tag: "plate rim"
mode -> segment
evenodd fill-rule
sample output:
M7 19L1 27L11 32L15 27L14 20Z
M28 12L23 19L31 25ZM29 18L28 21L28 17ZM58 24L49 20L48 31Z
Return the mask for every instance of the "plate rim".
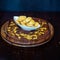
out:
M8 43L8 44L20 47L34 47L42 45L50 41L52 38L54 34L54 29L53 25L49 22L47 23L50 24L53 30L53 31L50 38L47 40L43 42L37 44L33 44L29 45L30 44L24 45L26 44L20 44L14 43L10 41L9 41L5 38L2 36L2 28L3 26L6 22L2 25L1 30L1 35L2 39Z

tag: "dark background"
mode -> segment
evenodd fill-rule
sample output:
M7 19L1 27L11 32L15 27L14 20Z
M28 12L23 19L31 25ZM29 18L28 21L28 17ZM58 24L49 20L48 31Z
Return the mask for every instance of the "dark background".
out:
M0 0L0 10L7 11L60 11L60 0Z
M48 20L53 26L54 28L54 35L52 39L47 43L43 45L35 47L27 48L20 47L16 47L7 43L2 39L1 34L0 35L0 60L60 60L59 57L60 59L60 0L0 0L0 29L1 31L1 26L7 21L13 18L14 15L23 15L36 17L40 17L40 18Z

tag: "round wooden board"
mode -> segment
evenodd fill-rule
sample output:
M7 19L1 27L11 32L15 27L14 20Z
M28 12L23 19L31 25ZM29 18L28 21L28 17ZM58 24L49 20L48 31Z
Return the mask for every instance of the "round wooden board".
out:
M1 37L8 43L15 46L24 47L33 47L42 45L50 41L54 34L54 29L51 23L48 23L51 33L51 35L49 39L44 41L44 42L36 44L29 45L21 44L14 43L10 41L6 38L7 36L5 32L5 27L7 23L8 25L9 21L8 21L2 25L1 30Z

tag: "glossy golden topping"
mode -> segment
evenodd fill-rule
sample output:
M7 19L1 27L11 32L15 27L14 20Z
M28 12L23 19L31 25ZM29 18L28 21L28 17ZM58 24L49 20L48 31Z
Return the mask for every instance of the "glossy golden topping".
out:
M32 17L20 16L19 17L16 22L19 24L30 27L34 27L32 26L36 27L40 24L39 23L34 21Z
M18 21L20 22L26 19L26 16L19 16Z
M40 28L33 32L33 31L29 32L28 34L24 33L21 31L18 32L19 27L13 22L11 22L7 30L8 32L12 32L10 33L11 34L11 36L16 36L18 39L21 39L22 37L28 40L37 40L39 35L40 36L40 35L44 35L46 30L48 29L46 27L40 27ZM36 22L36 24L39 24ZM45 24L46 24L46 23ZM18 33L17 32L18 32Z

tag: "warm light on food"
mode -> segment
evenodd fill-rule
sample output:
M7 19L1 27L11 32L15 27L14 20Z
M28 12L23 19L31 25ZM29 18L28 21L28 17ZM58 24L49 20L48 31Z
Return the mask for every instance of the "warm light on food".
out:
M20 16L19 16L16 22L22 25L30 27L36 27L40 24L39 23L34 21L32 18L32 17Z
M13 19L18 26L22 28L22 29L27 31L36 30L36 29L41 27L40 23L36 22L32 17L22 16L14 16Z

